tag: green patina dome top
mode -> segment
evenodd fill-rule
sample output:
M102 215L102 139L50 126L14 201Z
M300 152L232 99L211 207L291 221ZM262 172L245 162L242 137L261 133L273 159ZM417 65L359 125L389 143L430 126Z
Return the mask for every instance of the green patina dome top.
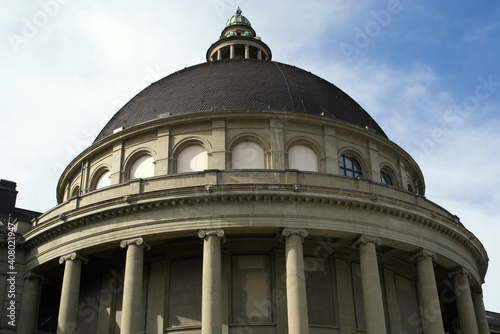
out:
M238 7L235 12L235 16L234 14L228 21L227 20L226 27L233 25L237 25L241 24L250 26L251 28L251 24L250 22L245 16L241 15L242 11L240 8L241 7Z

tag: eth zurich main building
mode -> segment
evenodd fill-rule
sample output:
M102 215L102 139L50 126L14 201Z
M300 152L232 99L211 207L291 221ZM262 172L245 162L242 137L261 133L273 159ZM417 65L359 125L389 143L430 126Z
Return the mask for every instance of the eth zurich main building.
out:
M259 38L239 8L227 23L218 40L207 49L207 62L173 73L143 90L114 115L92 144L66 167L57 186L57 206L40 216L22 232L18 258L23 267L17 333L118 334L201 333L205 334L410 333L442 334L446 333L489 334L481 289L489 261L481 242L451 213L425 198L424 176L413 158L390 139L364 109L336 86L300 68L272 61L270 48Z

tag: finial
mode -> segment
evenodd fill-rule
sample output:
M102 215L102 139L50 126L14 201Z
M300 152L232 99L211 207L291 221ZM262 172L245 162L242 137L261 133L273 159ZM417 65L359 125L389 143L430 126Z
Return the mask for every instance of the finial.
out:
M238 6L235 12L236 13L234 14L241 15L242 11L239 6Z

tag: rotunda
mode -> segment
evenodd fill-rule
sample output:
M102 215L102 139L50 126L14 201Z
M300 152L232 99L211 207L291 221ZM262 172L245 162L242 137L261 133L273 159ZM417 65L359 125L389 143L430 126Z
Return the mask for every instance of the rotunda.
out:
M487 253L478 239L451 213L426 198L423 172L411 156L391 140L363 108L338 87L307 71L271 60L271 52L238 8L206 55L207 62L171 74L143 90L114 115L90 147L79 154L63 172L57 186L58 205L38 218L23 235L24 271L25 275L18 333L183 333L223 334L392 333L489 333L481 292L488 262Z

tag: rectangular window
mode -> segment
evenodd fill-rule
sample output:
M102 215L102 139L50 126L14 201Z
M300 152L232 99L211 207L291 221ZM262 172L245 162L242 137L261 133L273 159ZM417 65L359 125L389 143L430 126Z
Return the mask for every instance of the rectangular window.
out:
M365 314L363 293L362 286L361 273L360 264L352 263L352 278L354 299L355 307L356 319L356 323L357 329L365 330L366 328Z
M306 285L309 323L314 325L335 326L334 302L333 297L333 286L330 260L320 260L313 258L305 258L306 268L310 268L312 270L306 270Z
M41 331L51 332L55 333L57 330L57 325L59 308L61 293L61 287L59 287L43 284L41 289L40 304L38 316L38 320L37 329Z
M202 288L202 258L194 258L192 259L175 260L171 261L169 289L168 328L194 326L201 326Z
M421 333L422 332L419 327L420 322L419 320L418 305L416 291L414 283L410 280L398 275L395 275L398 299L398 303L400 312L402 328L403 332L411 334Z
M259 325L272 323L271 282L271 273L269 256L261 255L244 255L240 256L233 256L232 273L232 322L236 324L242 324Z

